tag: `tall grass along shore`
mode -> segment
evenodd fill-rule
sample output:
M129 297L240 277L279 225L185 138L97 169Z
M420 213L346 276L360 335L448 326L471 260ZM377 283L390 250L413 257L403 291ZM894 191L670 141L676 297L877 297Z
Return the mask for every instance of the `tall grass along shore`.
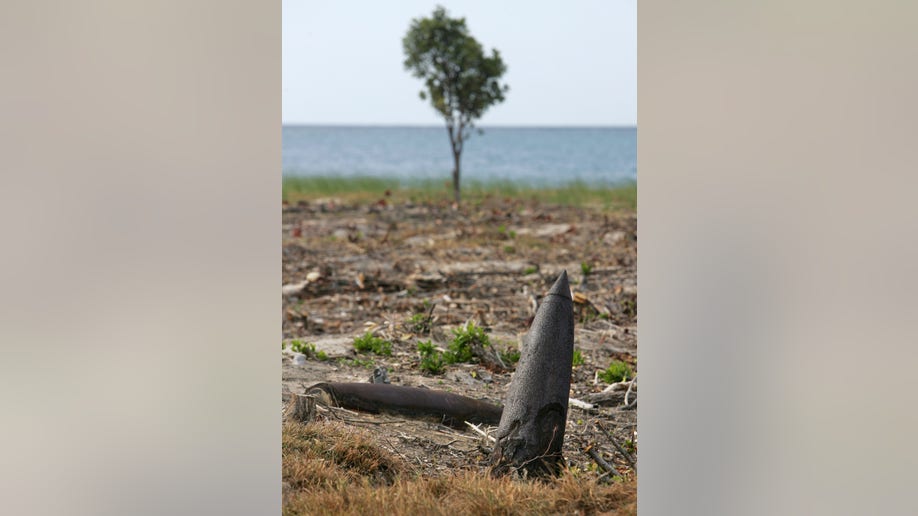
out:
M448 180L402 181L395 179L368 177L310 177L284 176L282 184L282 201L292 203L328 197L336 197L349 202L360 202L375 201L388 194L395 201L445 201L451 199L451 187ZM475 203L489 197L503 197L517 199L536 199L548 203L564 205L593 205L608 209L635 210L637 202L637 186L635 181L616 185L591 185L581 182L572 182L562 186L538 187L527 186L518 182L502 181L481 182L477 181L463 181L462 192L464 202Z

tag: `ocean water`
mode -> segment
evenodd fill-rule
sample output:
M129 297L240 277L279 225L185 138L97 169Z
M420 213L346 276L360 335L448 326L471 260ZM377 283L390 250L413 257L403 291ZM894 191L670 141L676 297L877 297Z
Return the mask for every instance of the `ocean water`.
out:
M484 127L484 134L475 134L466 141L461 164L462 180L507 180L530 186L555 186L577 181L595 185L606 185L636 180L637 129L633 127L581 128L534 128ZM284 176L330 176L345 177L364 176L394 178L407 181L418 180L449 180L453 164L446 127L286 126L282 128L282 150L283 172Z

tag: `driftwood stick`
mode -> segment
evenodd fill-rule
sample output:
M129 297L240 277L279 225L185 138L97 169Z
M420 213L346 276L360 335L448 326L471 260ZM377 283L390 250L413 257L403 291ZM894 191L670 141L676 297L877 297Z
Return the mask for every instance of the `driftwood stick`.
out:
M636 379L637 375L636 374L629 383L624 398L624 405L629 405L629 396L636 381Z
M569 398L569 405L582 409L587 410L594 409L595 407L593 404L585 402L575 398Z

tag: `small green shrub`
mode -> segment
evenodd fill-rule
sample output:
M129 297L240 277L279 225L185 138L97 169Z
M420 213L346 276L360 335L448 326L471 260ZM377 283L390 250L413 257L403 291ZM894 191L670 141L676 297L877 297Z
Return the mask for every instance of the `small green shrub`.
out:
M392 352L391 343L379 337L374 336L371 332L366 332L365 334L354 339L354 347L356 351L360 353L369 352L379 355L391 356Z
M575 367L580 366L584 364L584 359L581 350L575 349L573 353L572 365Z
M624 448L630 453L635 453L636 451L636 447L634 441L630 439L626 439L624 443Z
M430 340L426 341L419 341L417 347L421 357L420 366L419 366L422 371L426 371L432 374L441 374L444 370L444 357L443 353L436 350Z
M515 364L519 361L521 354L519 350L510 348L509 347L502 351L499 352L501 359L504 363L510 365Z
M633 372L630 366L626 363L622 361L613 361L606 370L600 372L599 377L605 382L610 384L624 381L633 377Z
M473 345L476 343L482 347L489 346L490 342L489 337L482 328L476 325L473 321L469 321L464 325L457 328L453 329L454 339L450 344L449 349L445 356L447 363L461 363L470 362L474 358Z
M523 274L526 275L532 274L537 272L538 271L538 267L534 266L530 266L525 268Z
M408 318L407 325L409 330L415 333L421 334L430 333L430 321L427 315L423 313L417 313Z
M313 343L304 342L298 339L296 339L291 341L290 345L291 351L309 356L315 353L316 349Z
M593 270L593 266L587 262L582 262L581 265L581 269L582 273L584 276L588 276L592 271Z
M310 359L317 359L321 361L327 361L329 358L326 352L322 351L317 351L314 343L304 342L298 339L291 341L291 351L303 354Z

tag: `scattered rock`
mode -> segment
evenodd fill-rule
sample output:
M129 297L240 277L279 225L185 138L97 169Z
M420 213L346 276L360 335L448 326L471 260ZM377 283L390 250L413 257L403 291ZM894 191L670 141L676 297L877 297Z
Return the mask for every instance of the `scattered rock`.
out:
M609 245L613 245L618 243L624 240L627 234L623 231L614 231L607 233L603 236L603 242Z
M370 383L381 384L389 384L390 382L388 375L388 369L384 367L376 367L370 377Z
M539 237L551 237L561 235L569 232L572 228L572 224L563 224L554 223L550 224L546 224L533 228L524 227L516 230L517 235L531 235Z

